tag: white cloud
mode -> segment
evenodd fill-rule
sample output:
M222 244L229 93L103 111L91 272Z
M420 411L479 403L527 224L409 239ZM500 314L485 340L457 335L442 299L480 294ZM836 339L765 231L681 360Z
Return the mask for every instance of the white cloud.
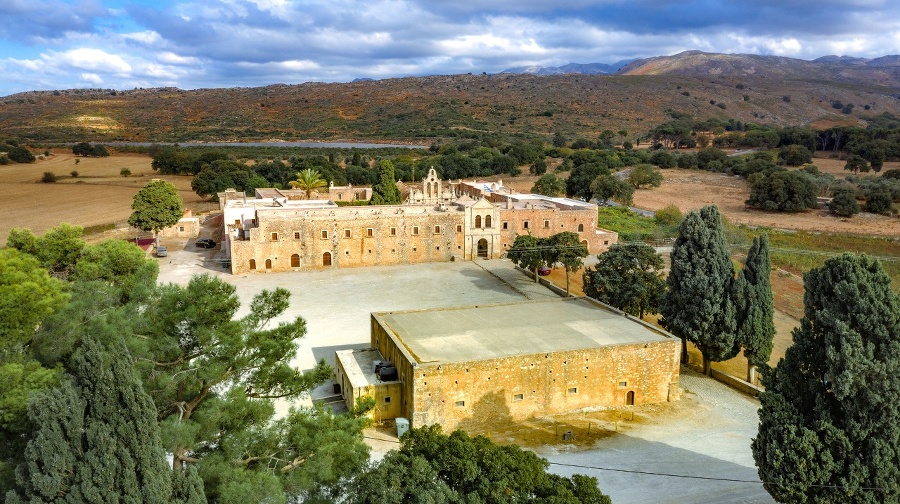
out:
M42 55L42 59L52 62L58 66L67 66L76 69L113 73L126 73L131 71L132 67L120 56L108 53L100 49L86 48L81 48L57 53L52 51L47 54Z
M82 73L81 76L82 81L92 85L100 85L103 83L103 79L99 75L95 73Z

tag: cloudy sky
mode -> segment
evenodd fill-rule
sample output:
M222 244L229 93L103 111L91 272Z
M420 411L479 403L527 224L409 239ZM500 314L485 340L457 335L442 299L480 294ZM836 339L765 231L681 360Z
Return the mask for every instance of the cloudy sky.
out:
M810 59L829 54L871 57L900 53L900 0L496 0L489 2L463 0L0 0L0 97L21 91L81 88L132 89L138 87L175 86L184 89L302 83L311 81L342 82L364 77L379 78L441 74L496 72L515 66L578 63L613 63L620 60L672 54L693 49L712 52L768 54Z

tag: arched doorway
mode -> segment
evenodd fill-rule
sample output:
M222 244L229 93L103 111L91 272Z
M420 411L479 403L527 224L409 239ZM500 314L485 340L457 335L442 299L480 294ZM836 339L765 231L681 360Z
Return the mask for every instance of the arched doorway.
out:
M250 259L249 262L249 269L252 270L256 270L256 263L255 259Z
M299 254L293 254L290 259L292 268L296 268L300 267L300 258Z
M332 264L332 254L329 252L325 252L323 255L323 266L331 266Z
M272 260L270 259L266 259L265 264L265 268L268 270L272 269Z
M477 246L477 257L488 258L488 243L486 239L483 238L478 241Z
M586 240L582 240L581 243L585 248L588 248L588 241Z
M634 405L634 399L635 395L634 391L628 391L626 397L626 405L630 405L628 406Z

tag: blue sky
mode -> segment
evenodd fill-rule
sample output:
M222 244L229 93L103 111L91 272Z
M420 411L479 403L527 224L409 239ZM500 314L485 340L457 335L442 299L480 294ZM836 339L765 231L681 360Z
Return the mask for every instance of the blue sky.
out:
M450 0L371 1L361 0L1 0L0 11L0 97L21 91L84 88L126 89L169 86L185 89L303 83L312 81L343 82L359 78L385 78L418 75L493 72L524 65L554 66L569 63L604 63L697 50L712 52L765 54L811 59L830 54L869 57L900 53L900 0L562 0L497 0L489 2Z

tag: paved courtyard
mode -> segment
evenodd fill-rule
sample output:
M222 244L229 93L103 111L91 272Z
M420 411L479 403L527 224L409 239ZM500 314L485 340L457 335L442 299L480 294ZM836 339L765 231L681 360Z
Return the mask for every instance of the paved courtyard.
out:
M654 418L652 422L631 426L622 433L599 441L591 450L568 451L561 447L546 447L537 451L553 463L550 470L565 475L581 473L597 477L601 488L617 503L766 503L773 502L758 481L749 446L756 432L758 403L717 382L682 368L681 386L686 392L676 415ZM553 293L529 280L504 260L438 263L286 273L262 273L232 276L212 259L214 253L189 249L169 251L169 257L160 260L160 282L187 283L193 274L207 272L235 285L243 304L241 314L246 313L251 297L262 290L283 287L291 292L291 306L283 318L305 317L309 333L301 342L294 363L306 370L321 358L333 366L335 350L369 347L370 312L476 305L557 297ZM372 445L376 457L397 444L389 440ZM312 393L316 398L332 394L328 383ZM643 473L669 474L664 476Z

